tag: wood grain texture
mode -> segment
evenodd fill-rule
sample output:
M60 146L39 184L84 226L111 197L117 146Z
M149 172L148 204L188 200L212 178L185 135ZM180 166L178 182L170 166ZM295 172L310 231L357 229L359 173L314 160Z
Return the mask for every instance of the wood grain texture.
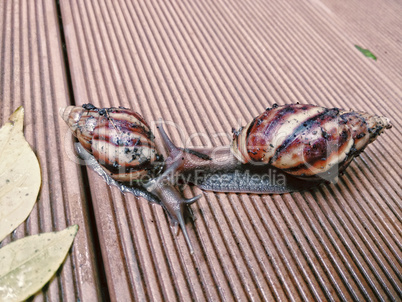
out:
M80 169L65 151L65 142L72 143L72 138L64 122L59 119L58 112L60 107L68 105L70 101L66 78L64 61L55 1L43 0L45 1L0 1L0 102L1 108L0 121L2 125L20 104L25 107L25 136L39 159L42 176L42 184L40 194L36 204L28 219L1 243L2 247L11 241L33 234L61 230L73 224L79 224L79 230L68 256L62 267L51 281L39 294L35 295L34 301L93 301L101 298L99 272L95 259L93 235L89 222L89 211L85 194Z
M228 145L232 126L237 128L274 103L282 104L299 102L331 107L353 108L387 116L392 120L394 127L366 149L365 153L355 160L337 185L326 185L311 191L280 195L214 194L191 187L184 189L184 195L203 194L203 198L192 206L198 219L187 223L195 251L194 258L190 255L182 235L174 237L162 208L148 204L145 200L122 194L115 188L108 188L96 174L89 170L90 189L111 300L274 300L397 300L402 294L401 213L401 113L399 106L402 96L400 76L401 61L396 58L400 43L395 40L402 14L402 5L392 2L391 19L383 18L384 26L381 36L374 32L375 26L364 28L353 23L360 16L355 3L347 7L350 14L346 17L327 7L336 6L337 1L311 2L223 1L72 1L60 2L75 101L79 104L90 102L102 107L123 105L137 110L151 123L160 117L175 124L167 130L178 145ZM355 43L371 50L379 57L377 62L366 58L354 48ZM370 7L377 7L381 1L370 0ZM391 52L384 54L390 43ZM362 13L373 16L374 11Z

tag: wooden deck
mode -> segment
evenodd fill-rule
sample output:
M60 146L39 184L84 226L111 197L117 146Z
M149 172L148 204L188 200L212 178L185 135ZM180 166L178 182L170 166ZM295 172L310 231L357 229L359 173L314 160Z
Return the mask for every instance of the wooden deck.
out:
M21 104L26 110L25 135L40 160L43 181L39 199L28 220L3 241L1 245L30 234L62 229L69 225L79 224L80 229L67 260L55 278L35 297L34 301L148 301L218 301L223 300L338 301L367 300L400 301L402 294L402 174L401 170L402 138L402 1L314 0L308 1L115 1L1 0L0 8L0 124ZM122 105L139 111L149 123L159 118L176 123L178 128L167 129L178 146L191 136L192 145L227 145L232 127L239 127L271 105L300 102L332 107L352 108L390 117L394 125L353 162L338 184L300 193L277 195L232 194L204 192L195 187L187 187L183 195L203 194L202 198L192 207L198 220L186 222L196 253L191 257L182 235L174 236L162 208L108 186L93 172L75 163L71 135L58 114L59 108L71 104L80 105L89 102L102 107ZM355 43L370 50L378 57L377 61L365 57L354 47Z

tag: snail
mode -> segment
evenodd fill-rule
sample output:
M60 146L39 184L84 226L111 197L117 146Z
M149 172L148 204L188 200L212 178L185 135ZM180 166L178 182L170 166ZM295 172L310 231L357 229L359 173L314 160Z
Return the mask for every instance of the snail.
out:
M347 111L336 108L327 108L311 105L304 105L296 104L280 106L275 105L254 119L245 127L234 133L234 137L231 150L237 159L244 163L248 162L269 164L287 173L300 178L311 180L325 179L330 180L336 180L339 173L343 172L350 163L353 158L360 154L369 143L374 141L385 129L392 127L387 118L368 114L363 112Z
M358 156L368 144L374 141L384 130L392 127L388 118L350 110L344 110L337 108L328 108L312 105L292 104L280 106L275 104L238 130L233 130L233 141L229 147L221 148L218 153L215 149L199 149L195 150L183 149L175 147L166 134L163 128L158 128L170 154L166 159L167 170L175 170L181 173L197 170L210 171L210 176L203 177L200 182L194 181L200 188L208 190L226 192L267 193L284 193L312 187L323 182L337 182L338 176L342 174L354 157ZM245 178L254 170L255 180ZM266 175L265 179L261 179L262 172ZM271 176L275 174L277 181Z
M148 201L161 205L166 210L171 221L171 225L177 230L179 224L192 254L193 250L184 221L184 213L187 207L198 199L201 195L185 200L170 181L166 174L160 175L164 165L163 156L158 153L154 141L154 137L148 125L141 115L129 109L121 107L117 108L98 108L91 104L85 104L81 107L70 106L60 110L60 114L80 143L76 147L78 153L108 184L118 186L122 192L130 192L137 196L145 197Z
M122 183L138 182L142 181L148 177L151 178L159 173L163 165L163 157L157 152L154 141L154 137L147 124L140 114L123 107L115 108L101 109L97 108L91 104L85 104L81 107L68 106L63 112L63 118L86 151L90 152L98 161L106 172L114 179Z
M90 158L84 150L92 154L94 158L90 164L110 184L115 184L124 192L131 192L161 205L168 213L173 225L180 225L191 253L193 249L186 230L183 217L185 208L202 196L199 195L187 200L182 197L175 187L178 177L173 179L172 175L183 175L184 182L190 182L205 190L225 192L266 193L285 193L311 188L324 182L335 182L351 162L353 158L357 156L386 129L391 128L388 118L355 111L309 105L294 104L279 106L275 104L239 130L233 130L233 140L230 146L215 148L180 148L175 146L166 133L160 121L158 129L168 154L165 159L157 152L154 142L154 137L147 124L139 114L122 107L117 108L99 109L89 103L79 107L68 106L61 115L83 147L77 150L83 158Z

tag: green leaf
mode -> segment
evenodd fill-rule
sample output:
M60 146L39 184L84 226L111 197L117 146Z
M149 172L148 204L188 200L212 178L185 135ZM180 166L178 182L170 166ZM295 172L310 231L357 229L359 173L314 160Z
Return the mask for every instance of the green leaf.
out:
M28 298L42 288L56 272L66 256L74 239L78 229L78 225L73 225L59 232L45 233L26 237L11 243L0 249L0 301L21 301Z
M361 52L361 53L367 57L374 59L376 62L377 58L372 52L367 49L363 49L363 48L357 45L354 46Z
M28 217L36 201L41 182L40 165L34 153L25 139L23 132L24 111L23 107L19 107L10 117L8 122L0 129L0 242Z

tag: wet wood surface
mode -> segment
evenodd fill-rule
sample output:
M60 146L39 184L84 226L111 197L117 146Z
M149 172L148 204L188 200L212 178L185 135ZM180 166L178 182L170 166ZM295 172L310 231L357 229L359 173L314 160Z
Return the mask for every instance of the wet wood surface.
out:
M401 111L402 89L401 33L402 27L402 3L372 0L364 3L356 0L343 3L333 0L275 3L267 1L77 1L9 1L0 1L0 81L1 125L20 104L26 109L25 134L39 159L42 171L42 188L36 205L28 220L2 242L1 246L27 235L63 229L68 225L79 224L80 230L65 263L52 280L33 300L93 301L100 300L126 301L255 300L307 301L398 300L402 295ZM182 233L177 236L171 231L167 215L161 207L108 186L98 175L80 164L74 152L74 139L58 114L59 108L72 104L79 106L89 102L99 107L124 106L141 113L150 124L161 118L172 123L166 130L178 146L222 146L230 143L232 127L238 128L275 103L307 103L330 107L351 108L389 117L394 125L354 160L337 184L323 185L316 189L281 195L234 194L204 192L193 186L187 186L182 193L188 198L201 193L203 197L191 207L198 219L185 221L196 253L190 254ZM378 57L376 62L356 50L355 44L368 49ZM164 149L157 134L158 149Z

